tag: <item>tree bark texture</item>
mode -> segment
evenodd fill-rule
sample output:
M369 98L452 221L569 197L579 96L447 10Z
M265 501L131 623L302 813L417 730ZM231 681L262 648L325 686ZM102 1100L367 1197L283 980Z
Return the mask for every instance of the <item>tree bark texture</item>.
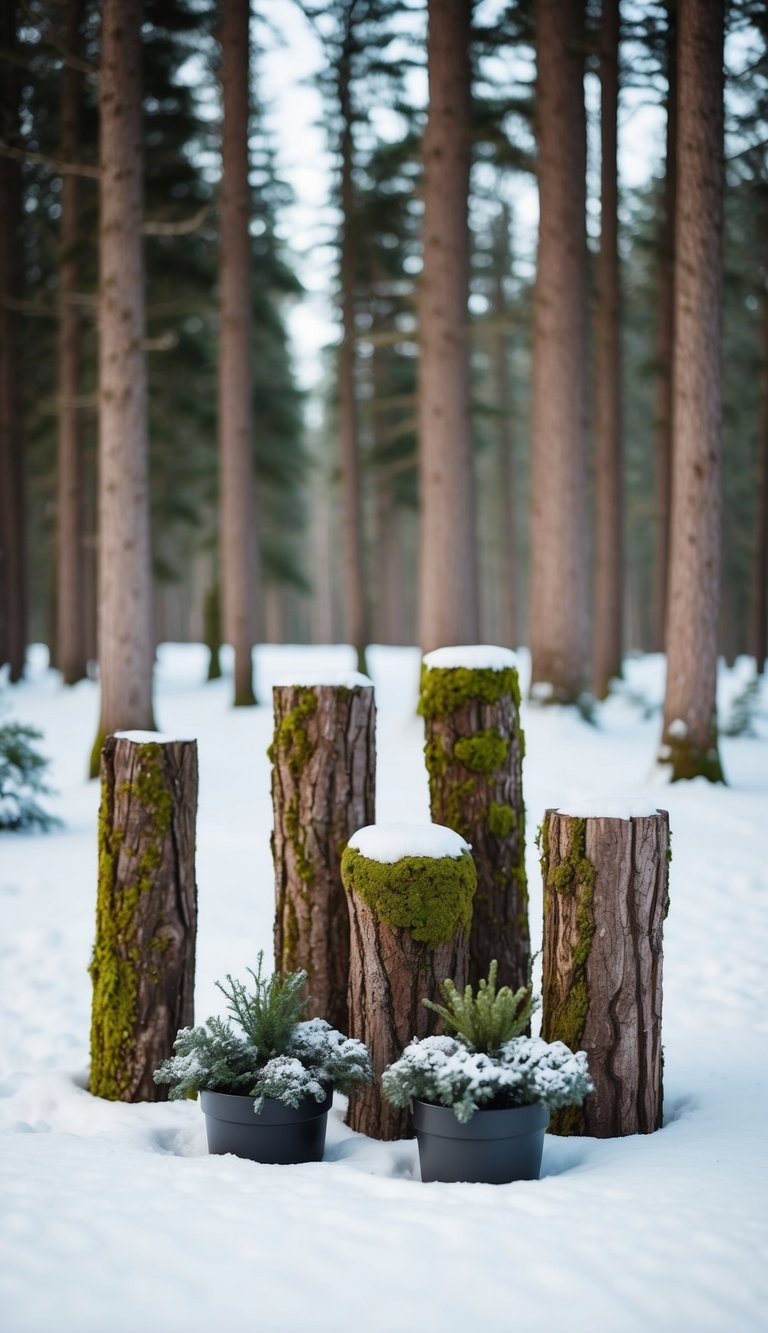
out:
M102 52L99 85L100 129L99 494L99 652L101 711L94 756L97 760L104 736L123 729L153 730L152 684L154 653L148 454L146 365L142 346L145 333L144 265L142 244L143 184L141 62L142 0L105 0L102 9Z
M601 12L600 58L601 110L601 227L597 274L595 429L595 579L593 630L593 691L600 700L607 696L611 680L621 675L623 634L623 581L622 360L620 307L621 303L618 234L617 136L619 91L619 0L603 0Z
M523 734L520 724L518 675L514 667L506 669L507 687L493 699L482 698L484 679L494 674L500 681L503 673L461 672L469 682L475 673L479 684L474 694L470 683L457 706L445 710L432 704L443 692L433 687L437 676L446 682L445 697L449 697L452 682L458 671L424 667L422 680L433 688L422 688L420 707L425 723L425 755L429 777L430 812L433 822L452 828L470 844L478 873L469 948L469 980L474 986L487 975L490 961L497 958L499 985L508 985L514 990L529 983L530 944L527 879L525 869L525 811L522 787Z
M375 821L375 704L373 687L295 686L274 687L274 740L271 748L274 824L272 847L275 871L276 910L274 939L276 968L287 972L303 968L308 972L312 1014L322 1017L344 1032L348 1028L349 919L340 866L342 852L353 833Z
M249 112L249 0L222 0L221 77L223 103L221 192L220 197L220 328L219 381L220 510L219 531L224 637L233 646L235 659L235 705L252 705L255 701L252 676L252 650L254 638L253 589L257 581L257 547L255 537L251 347L251 251L249 229L250 208L248 138Z
M674 303L675 225L677 186L677 0L668 0L666 5L667 19L666 57L667 61L666 132L666 155L662 213L658 241L658 322L656 334L656 419L655 444L656 537L654 578L654 649L664 651L669 561L672 449L672 369L674 345Z
M80 386L81 344L81 317L73 299L79 291L80 199L82 182L75 172L62 176L59 286L58 359L58 444L56 513L57 525L56 663L66 684L74 684L87 674L83 596L84 576L84 518L82 500L84 486L80 433L80 410L76 404ZM81 86L82 73L66 63L62 71L61 122L61 155L64 162L78 160ZM78 0L72 0L67 13L67 51L76 58L82 50L81 30L82 6Z
M104 743L101 758L102 797L99 819L99 874L96 935L91 971L93 990L90 1090L97 1096L129 1102L166 1099L168 1090L155 1085L152 1071L171 1054L178 1029L193 1024L193 1010L197 905L195 874L195 830L198 784L197 747L194 741L152 739L149 732L147 741L111 736Z
M475 520L475 487L470 407L468 326L469 258L468 201L470 157L470 0L429 0L428 66L429 108L423 148L424 180L423 264L419 297L420 346L418 427L419 431L421 507L419 594L419 639L423 653L443 645L478 642L478 586Z
M768 246L766 246L763 266L764 282L761 305L762 331L762 360L760 414L758 429L758 468L754 548L754 567L751 615L751 647L755 658L757 675L763 675L768 651L768 286Z
M538 185L540 201L539 243L534 303L529 617L533 688L557 701L574 702L589 684L589 569L587 495L587 257L585 215L586 126L583 86L584 52L584 0L536 0Z
M720 595L722 410L721 379L721 298L723 179L723 0L680 0L678 11L678 191L675 278L673 436L674 442L670 564L666 641L667 671L661 761L670 765L673 780L704 775L714 782L724 780L717 747L716 708L717 633Z
M414 940L409 929L393 927L383 920L352 890L348 895L351 938L349 981L350 1034L366 1043L370 1051L375 1081L359 1097L350 1100L347 1122L354 1130L384 1141L412 1137L414 1132L410 1110L392 1106L382 1094L380 1079L385 1068L400 1056L413 1037L423 1037L435 1031L438 1017L422 1004L423 998L440 1001L440 984L450 977L461 990L465 984L469 939L461 926L450 941L436 946Z
M550 1129L554 1132L607 1138L655 1131L662 1123L662 929L668 901L669 823L665 810L644 819L575 818L548 810L542 830L542 871L544 880L543 1003L542 1037L586 1052L595 1090L583 1105L553 1112Z
M24 671L27 641L26 544L24 457L19 352L22 340L19 314L12 306L22 295L21 232L23 211L21 165L5 156L0 157L0 664L9 663L9 680L18 682ZM21 21L20 7L12 2L4 5L0 22L0 41L9 58L0 61L0 132L7 143L16 148L21 142L19 118L21 89L20 71L12 56L16 46L16 23Z

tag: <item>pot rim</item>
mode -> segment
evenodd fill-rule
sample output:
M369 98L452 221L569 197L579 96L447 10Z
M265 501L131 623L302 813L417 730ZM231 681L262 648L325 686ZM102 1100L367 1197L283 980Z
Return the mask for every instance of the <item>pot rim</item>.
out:
M323 1101L318 1102L314 1097L306 1096L296 1109L277 1099L265 1098L261 1113L253 1111L254 1098L248 1094L224 1093L203 1089L199 1095L203 1114L219 1120L251 1125L255 1128L269 1125L299 1123L327 1114L333 1103L333 1089L329 1090Z
M479 1108L466 1124L460 1124L452 1107L447 1107L413 1098L412 1107L416 1131L448 1138L472 1140L514 1137L546 1131L550 1117L549 1108L537 1102L520 1106Z

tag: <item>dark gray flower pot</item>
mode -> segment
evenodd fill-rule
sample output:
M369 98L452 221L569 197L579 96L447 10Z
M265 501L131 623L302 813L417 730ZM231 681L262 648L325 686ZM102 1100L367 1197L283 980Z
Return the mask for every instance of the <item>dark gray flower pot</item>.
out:
M254 1112L254 1099L248 1096L202 1091L200 1097L205 1119L209 1154L229 1154L267 1164L294 1164L321 1160L324 1150L328 1113L334 1097L331 1091L322 1103L307 1097L296 1110L277 1100L266 1099L260 1115Z
M467 1125L460 1124L452 1109L414 1100L413 1111L423 1181L505 1183L520 1180L534 1180L539 1178L545 1133L549 1120L549 1110L539 1105L520 1107L477 1110Z

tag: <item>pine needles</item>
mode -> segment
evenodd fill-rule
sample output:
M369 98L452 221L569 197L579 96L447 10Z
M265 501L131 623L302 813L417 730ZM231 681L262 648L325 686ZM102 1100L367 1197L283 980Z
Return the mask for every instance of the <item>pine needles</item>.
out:
M440 1015L445 1025L456 1032L460 1038L476 1051L490 1055L496 1054L504 1043L524 1032L528 1026L533 1007L533 997L530 987L522 987L514 994L507 985L496 991L498 960L492 960L487 979L480 979L476 996L471 985L466 986L462 995L449 978L439 986L445 1005L437 1004L426 999L422 1003Z
M227 985L219 980L216 984L227 1000L229 1011L264 1060L282 1054L288 1049L294 1029L305 1011L308 1003L306 989L307 973L303 970L286 974L278 972L269 977L262 977L263 951L258 954L258 970L247 969L254 982L254 988L251 993L242 982L234 980L229 973L226 977Z

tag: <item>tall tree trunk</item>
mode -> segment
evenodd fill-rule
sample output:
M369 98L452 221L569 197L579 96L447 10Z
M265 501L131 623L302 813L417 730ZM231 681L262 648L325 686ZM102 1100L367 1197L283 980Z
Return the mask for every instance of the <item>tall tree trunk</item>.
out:
M72 684L85 677L87 661L84 621L83 474L80 434L80 410L76 402L80 386L81 344L81 319L73 299L79 288L80 201L81 183L75 172L62 177L59 287L58 372L57 541L56 662L65 683ZM62 74L61 124L61 152L63 161L77 161L79 148L80 90L82 74L72 65L65 63ZM82 47L81 32L82 0L72 0L68 8L66 46L71 56L78 56Z
M22 218L22 185L20 164L8 157L0 157L0 664L9 663L11 681L18 681L23 675L27 638L26 547L26 524L21 397L19 385L20 318L13 304L21 297L23 265L19 262ZM19 118L20 90L19 70L12 57L0 61L0 132L7 143L16 147L20 138ZM1 45L11 57L16 45L17 5L11 2L4 6L0 30Z
M765 285L768 280L768 247L766 247L763 271L764 282L761 307L762 323L762 363L760 417L758 431L758 463L757 502L755 518L754 569L752 584L752 612L751 647L755 658L757 675L763 675L765 668L766 654L768 650L768 292Z
M656 406L655 465L656 516L654 583L654 647L658 652L664 648L669 561L672 449L672 370L674 343L674 285L677 182L677 0L666 0L667 30L666 40L667 88L666 157L662 214L658 239L658 322L656 334L656 362L655 402Z
M673 430L674 443L670 567L667 626L667 670L661 762L669 764L673 780L703 775L715 782L724 780L717 747L716 704L717 640L721 551L721 290L723 186L723 74L724 0L680 0L678 11L678 199L676 235Z
M220 440L220 558L225 639L233 646L235 657L235 706L255 704L252 667L253 628L252 597L257 561L253 497L253 432L251 354L251 256L249 231L250 201L248 179L249 69L249 0L223 0L221 36L221 75L223 107L220 219L221 240L220 283L219 436Z
M617 133L618 117L620 19L619 0L602 0L600 54L601 110L601 230L598 263L598 293L596 343L595 532L595 578L593 654L593 687L596 698L606 698L611 679L621 675L623 631L623 506L621 381L622 371L618 229Z
M585 220L586 129L583 84L584 56L584 0L536 0L538 182L540 202L538 261L534 300L534 317L529 611L533 694L563 702L574 702L589 684L588 539L586 425L587 401L587 258Z
M471 86L470 53L472 0L429 0L428 68L429 82L429 110L424 142L424 189L423 266L419 298L420 329L419 416L421 515L419 594L419 639L423 653L444 645L476 642L478 635L478 585L475 519L475 491L469 397L468 298L469 274L468 201L470 158L469 122Z
M500 266L494 278L492 302L493 315L499 326L493 340L491 359L495 405L498 415L496 421L496 505L499 517L500 541L503 559L502 570L501 635L499 641L513 649L518 643L519 613L518 599L519 573L516 506L516 496L519 484L514 404L510 363L510 338L503 326L509 313L501 266L508 273L512 265L512 251L510 241L510 209L505 205L498 221L498 243L496 247L496 261Z
M99 656L102 708L90 771L96 774L103 737L121 729L153 730L152 683L154 655L146 387L144 269L142 239L143 187L141 47L143 0L104 0L102 11L102 51L99 87L100 133L99 486Z
M355 296L357 263L354 212L353 157L353 111L351 99L351 58L349 49L354 35L352 7L347 12L347 29L340 62L338 87L341 118L341 195L342 229L340 260L342 335L338 365L339 387L339 422L344 528L345 605L348 638L356 650L359 671L366 672L365 654L369 636L364 567L363 517L361 496L360 451L356 382L356 351Z

